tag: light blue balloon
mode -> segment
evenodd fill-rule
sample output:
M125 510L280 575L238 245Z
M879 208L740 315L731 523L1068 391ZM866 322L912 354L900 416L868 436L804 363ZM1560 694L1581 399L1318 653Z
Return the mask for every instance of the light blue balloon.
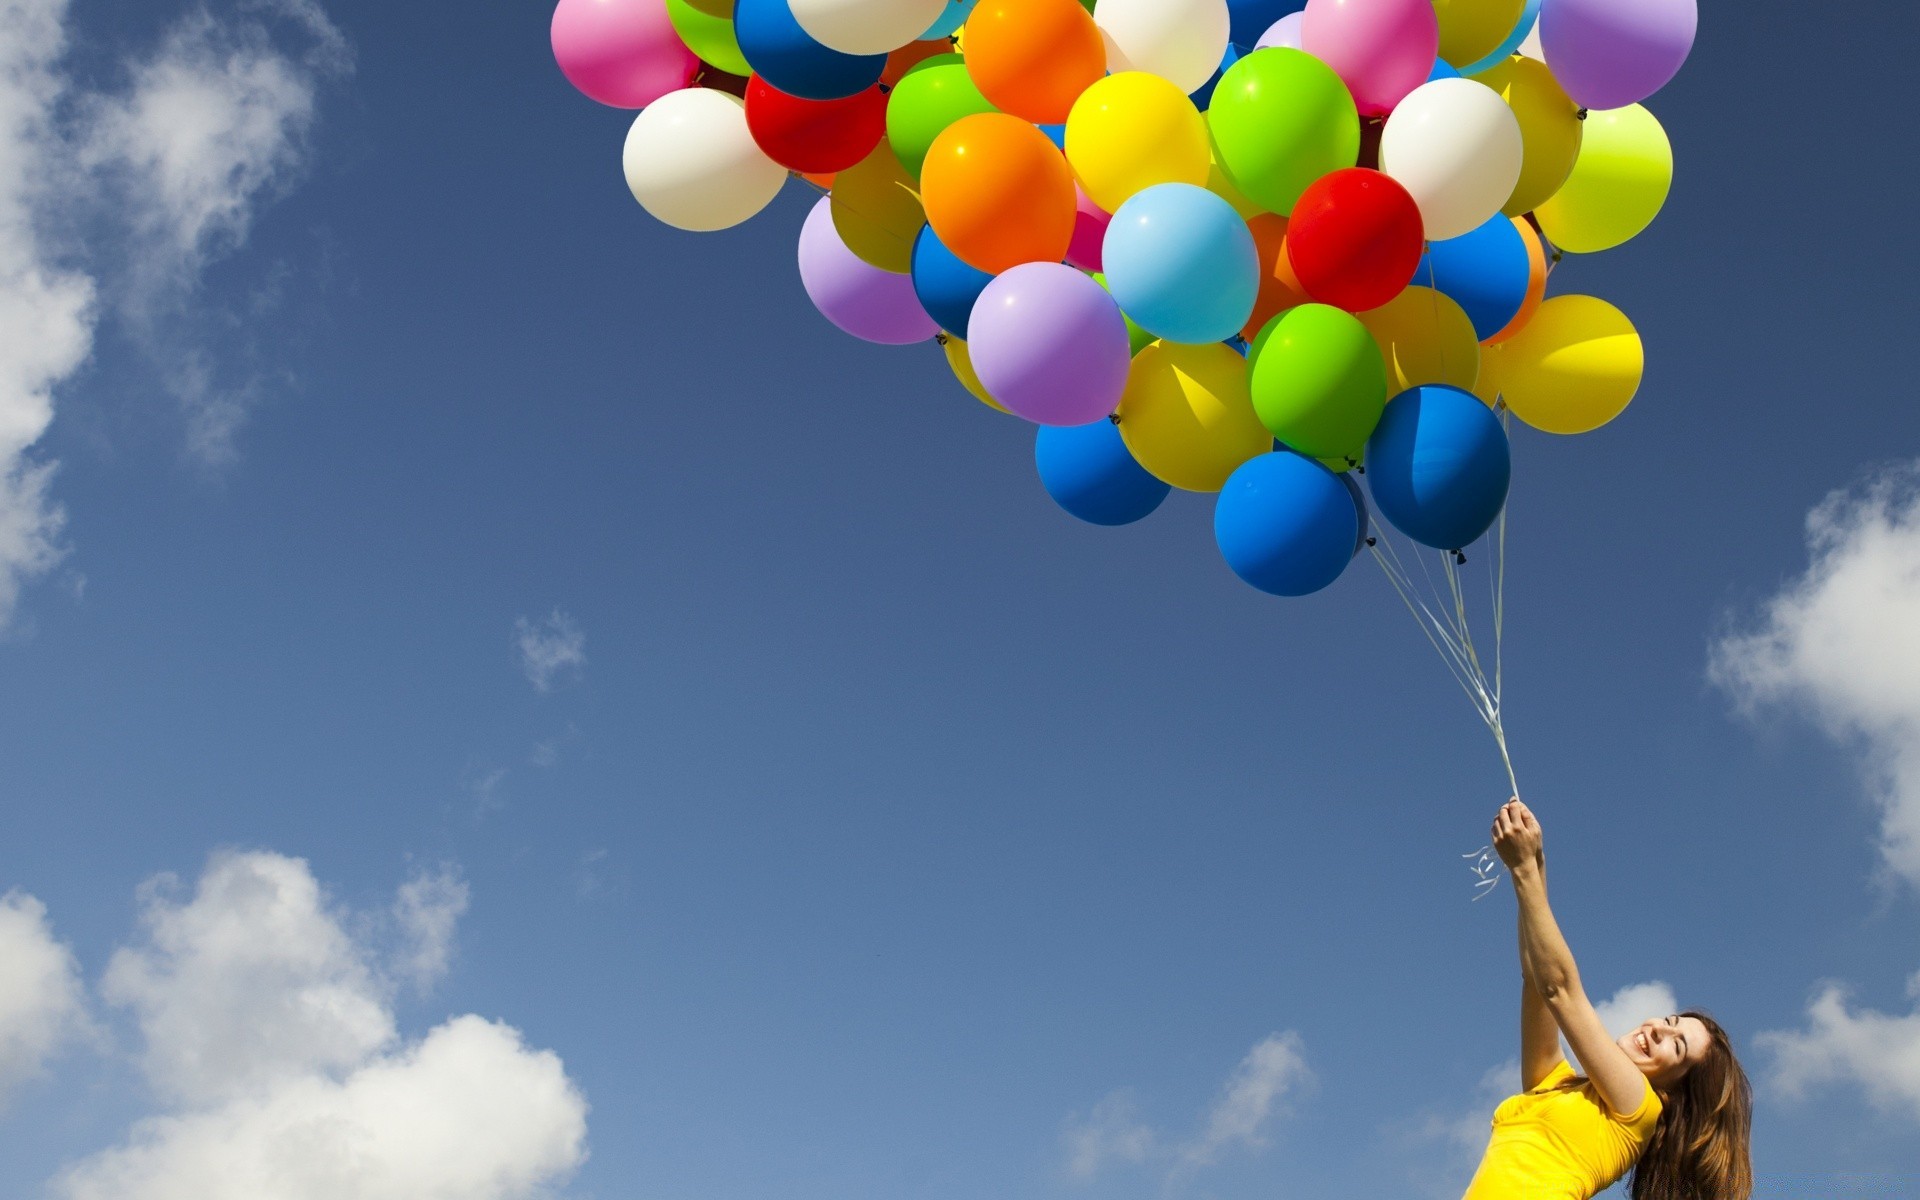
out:
M1123 311L1143 329L1169 342L1193 344L1224 341L1238 333L1250 317L1259 290L1259 255L1247 224L1224 199L1203 187L1169 182L1145 189L1124 202L1113 216L1103 241L1103 265L1108 289Z
M1514 29L1500 47L1483 59L1458 69L1460 75L1469 76L1488 70L1498 65L1517 52L1534 28L1539 16L1542 0L1526 0L1525 8Z
M1444 59L1437 59L1429 75L1428 82L1446 79L1460 78L1462 74Z
M1215 513L1216 542L1226 562L1243 581L1263 591L1280 596L1302 596L1321 590L1335 581L1351 562L1363 535L1359 513L1347 484L1321 464L1287 449L1249 459L1231 475L1218 496Z
M928 40L951 37L966 21L976 6L977 0L949 0L940 16L929 29L916 40Z
M1458 550L1478 539L1498 516L1506 501L1511 475L1510 447L1499 417L1472 394L1449 386L1431 385L1408 390L1391 400L1367 445L1366 476L1375 505L1384 519L1415 542L1437 549Z
M1064 510L1084 522L1105 526L1119 526L1136 522L1156 511L1172 489L1140 466L1127 448L1116 424L1105 419L1083 426L1041 426L1036 434L1035 465L1048 495Z

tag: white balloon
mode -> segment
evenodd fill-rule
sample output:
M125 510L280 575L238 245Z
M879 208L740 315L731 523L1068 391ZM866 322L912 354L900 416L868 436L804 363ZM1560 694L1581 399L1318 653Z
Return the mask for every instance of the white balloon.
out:
M1498 93L1473 79L1455 78L1432 81L1414 90L1393 110L1381 134L1380 169L1406 187L1418 204L1428 240L1439 241L1465 235L1501 211L1518 181L1523 164L1523 141L1516 117Z
M919 38L939 19L946 7L946 0L789 0L793 15L805 33L828 48L848 54L859 55L887 54Z
M685 88L662 96L637 116L626 139L623 158L626 180L636 199L651 215L671 226L690 231L711 231L732 227L756 215L770 203L788 177L788 171L767 157L750 135L743 102L727 93L705 88Z
M1219 69L1227 51L1231 22L1226 0L1097 0L1093 15L1106 43L1109 72L1136 70L1159 75L1189 94L1204 86Z

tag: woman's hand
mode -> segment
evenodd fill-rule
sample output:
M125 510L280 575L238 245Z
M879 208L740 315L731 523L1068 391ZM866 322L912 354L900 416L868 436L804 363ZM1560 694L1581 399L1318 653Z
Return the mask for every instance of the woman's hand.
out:
M1529 809L1516 796L1501 808L1492 827L1493 845L1510 871L1537 866L1543 861L1543 835L1540 825Z

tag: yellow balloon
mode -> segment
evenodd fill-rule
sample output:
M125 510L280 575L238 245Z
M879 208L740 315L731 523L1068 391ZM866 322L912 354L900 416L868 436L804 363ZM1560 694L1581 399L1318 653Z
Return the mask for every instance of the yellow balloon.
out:
M1142 467L1162 481L1192 492L1217 492L1241 463L1273 449L1273 436L1259 420L1251 402L1247 364L1236 351L1222 344L1180 344L1157 341L1135 356L1117 415L1123 440Z
M1525 0L1432 0L1440 28L1439 56L1454 67L1464 67L1480 61L1500 48L1518 24L1525 6Z
M1220 167L1216 159L1210 158L1209 174L1205 185L1208 189L1227 201L1244 220L1251 220L1267 211L1243 194L1231 181Z
M1140 71L1125 71L1105 77L1088 87L1073 105L1065 126L1066 156L1083 190L1094 203L1110 214L1135 193L1155 185L1174 181L1203 187L1208 181L1211 153L1207 125L1188 96L1166 78Z
M1501 405L1500 360L1502 343L1482 346L1479 376L1472 390L1474 395L1489 407L1497 411Z
M1559 249L1574 253L1591 253L1621 245L1647 228L1663 207L1672 186L1674 163L1670 141L1658 120L1645 108L1637 104L1620 109L1588 113L1579 154L1563 187L1535 210L1546 237Z
M727 19L731 19L734 14L734 0L686 0L690 6L710 16Z
M1428 287L1411 286L1386 305L1357 315L1379 345L1386 366L1390 396L1426 384L1445 384L1472 392L1481 368L1481 349L1471 319L1454 299Z
M1613 305L1591 296L1567 295L1548 299L1525 328L1500 346L1497 357L1500 391L1512 413L1528 424L1549 433L1576 434L1594 430L1618 416L1632 400L1644 374L1644 347L1630 320Z
M856 166L836 174L831 193L831 214L834 225L849 250L867 263L893 273L910 274L913 242L927 218L912 180L884 138L872 152Z
M1579 116L1579 107L1569 98L1545 63L1531 58L1516 56L1472 77L1500 94L1515 114L1523 139L1523 163L1520 178L1503 212L1515 217L1535 209L1562 189L1581 150L1584 123Z
M937 340L941 343L949 365L956 378L968 391L985 404L1002 413L1009 411L990 396L980 381L971 363L970 353L964 340L942 333Z

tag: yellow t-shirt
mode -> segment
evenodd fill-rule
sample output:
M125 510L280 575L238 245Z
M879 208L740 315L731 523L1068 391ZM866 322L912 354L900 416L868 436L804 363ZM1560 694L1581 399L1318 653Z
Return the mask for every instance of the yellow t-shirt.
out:
M1463 1200L1589 1200L1619 1180L1632 1166L1654 1133L1663 1105L1650 1084L1637 1110L1625 1115L1612 1114L1589 1081L1571 1089L1559 1087L1575 1074L1563 1060L1535 1088L1502 1101L1494 1113L1490 1144Z

